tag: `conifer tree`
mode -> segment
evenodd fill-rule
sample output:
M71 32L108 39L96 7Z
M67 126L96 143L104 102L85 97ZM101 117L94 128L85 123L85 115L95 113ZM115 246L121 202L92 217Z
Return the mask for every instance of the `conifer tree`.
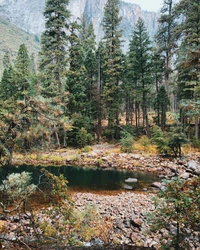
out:
M200 96L199 92L200 80L200 66L199 62L200 54L200 43L199 39L200 33L200 25L199 27L200 19L200 7L199 0L193 0L192 2L188 0L181 0L175 7L174 11L177 16L178 17L182 16L183 18L182 22L176 27L175 32L177 38L181 43L178 53L177 65L178 73L179 99L186 100L190 100L190 103L193 102L190 106L192 106L195 111L193 115L195 119L195 136L198 140L199 132L199 124L200 112L198 102Z
M73 22L70 24L69 47L69 54L70 60L69 65L69 69L67 73L67 91L69 92L69 96L68 107L70 117L77 113L82 115L86 113L86 88L85 84L86 80L86 70L84 64L84 51L80 40L78 36L78 31L80 27L77 22Z
M14 64L15 74L15 79L17 84L17 88L18 98L20 99L24 99L27 94L28 96L28 92L30 81L29 83L30 73L30 59L28 53L28 51L25 45L26 44L21 44L18 51L16 59Z
M108 0L105 6L104 11L103 25L104 35L103 41L105 45L105 66L104 64L105 83L103 93L104 101L106 105L107 110L108 122L108 128L110 132L110 137L115 138L119 137L119 127L118 129L119 121L119 116L121 105L121 88L120 84L121 78L121 74L123 69L122 66L122 49L121 51L122 39L121 41L122 33L120 27L121 18L119 15L119 0Z
M11 59L9 50L6 50L6 51L3 58L3 65L4 69L7 69L11 63Z
M175 0L163 0L163 6L162 6L160 14L161 14L159 20L158 18L158 23L159 25L158 30L156 34L156 41L159 47L159 52L164 54L165 59L164 76L164 82L168 90L168 85L170 77L170 75L172 72L172 58L174 51L176 47L176 39L174 35L174 29L177 23L176 22L176 16L174 15L173 8Z
M12 98L12 92L13 90L12 85L10 80L9 69L5 68L3 72L2 78L0 84L0 100L8 100L11 96Z
M95 113L94 106L94 100L97 77L96 58L95 51L96 53L96 40L95 42L96 37L94 33L94 29L92 21L91 23L90 21L88 25L87 22L85 15L83 15L81 19L80 27L79 32L79 36L81 44L82 44L84 56L84 64L86 71L86 80L85 85L86 89L87 107L87 115L92 119L94 119Z
M150 136L148 116L147 110L148 110L150 95L150 87L152 83L151 70L151 44L144 22L140 17L136 24L131 41L130 42L128 55L129 59L129 77L132 83L134 93L135 97L135 108L137 113L136 116L136 125L139 125L139 117L140 107L142 108L143 118L143 125L146 129L147 135Z
M66 72L66 57L67 51L66 53L67 39L67 31L69 28L69 23L70 13L67 8L68 4L69 4L69 0L56 0L58 1L51 0L47 0L46 5L44 12L44 16L46 21L45 26L45 30L41 37L41 43L42 47L40 57L40 68L43 72L46 78L45 90L47 96L53 94L50 92L54 92L54 96L55 95L62 92L62 85L64 81L63 78Z
M155 109L157 112L156 120L156 124L161 127L162 130L164 130L166 126L166 113L169 107L170 103L169 98L168 96L165 88L164 85L160 85L162 86L160 87L156 97L154 101L154 105Z
M164 71L165 65L165 61L164 57L161 52L160 52L158 48L154 48L152 55L151 62L152 60L152 74L153 80L155 84L156 88L156 92L158 95L159 88L163 82Z

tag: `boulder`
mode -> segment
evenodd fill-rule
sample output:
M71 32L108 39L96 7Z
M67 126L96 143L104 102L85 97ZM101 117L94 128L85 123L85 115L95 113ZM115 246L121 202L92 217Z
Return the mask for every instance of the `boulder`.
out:
M123 185L124 189L131 190L133 189L133 187L129 185L124 185L124 187Z
M129 178L124 181L127 183L136 183L138 180L135 178Z
M196 161L192 160L188 162L188 166L186 166L194 172L192 173L198 174L196 175L200 175L200 163Z
M150 185L153 187L160 189L162 189L162 183L160 182L154 182Z

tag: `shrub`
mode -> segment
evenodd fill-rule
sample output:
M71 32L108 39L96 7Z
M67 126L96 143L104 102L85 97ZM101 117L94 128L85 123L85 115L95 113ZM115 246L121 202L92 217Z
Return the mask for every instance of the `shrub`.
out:
M10 204L15 208L15 206L18 207L22 206L27 200L36 190L37 185L31 184L30 185L31 177L30 173L24 172L20 173L13 173L9 175L8 175L6 179L2 181L2 185L0 186L1 198L1 204L4 210L7 209Z
M182 145L187 143L187 140L186 135L180 132L180 129L176 129L174 130L170 133L169 134L169 138L168 145L170 148L175 157L179 156L180 158L182 154L181 147Z
M199 247L199 239L194 235L198 235L200 222L200 205L199 201L200 195L200 177L196 177L189 180L183 180L177 177L170 180L165 180L163 184L165 186L154 199L155 207L156 207L155 211L148 216L151 224L151 229L154 231L159 231L166 228L165 239L163 239L164 245L163 243L162 249L191 249L191 242L196 250L195 245Z
M153 129L153 136L151 140L152 142L156 144L157 149L160 154L165 154L163 155L169 154L170 150L169 146L168 145L168 140L167 133L162 131L158 126L155 126Z
M183 144L187 143L186 135L182 133L181 132L179 128L175 128L170 132L163 131L158 127L154 127L153 129L153 133L152 142L154 142L156 144L158 152L161 154L168 155L172 155L176 157L178 156L181 157L182 153L181 148Z
M134 146L135 141L133 137L134 136L129 135L131 134L125 133L124 134L124 135L122 139L120 141L121 151L126 153L130 153L133 152L134 148L133 146Z

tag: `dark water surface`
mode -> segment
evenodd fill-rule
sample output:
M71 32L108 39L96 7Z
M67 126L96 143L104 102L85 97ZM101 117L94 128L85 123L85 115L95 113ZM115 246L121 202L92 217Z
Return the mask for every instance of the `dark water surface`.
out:
M45 167L48 171L56 175L63 174L68 181L68 187L73 190L80 191L110 191L125 190L124 185L128 185L135 191L141 191L145 189L151 189L151 184L156 181L158 181L158 177L156 173L136 172L131 172L107 169L105 170L98 168L87 168L67 166L63 166L59 167L55 166ZM44 167L24 166L17 167L9 167L9 173L20 173L24 171L29 172L32 174L33 183L38 184L39 179L41 175L41 169ZM124 181L128 178L137 178L138 181L135 183L127 183ZM1 179L4 171L0 169Z

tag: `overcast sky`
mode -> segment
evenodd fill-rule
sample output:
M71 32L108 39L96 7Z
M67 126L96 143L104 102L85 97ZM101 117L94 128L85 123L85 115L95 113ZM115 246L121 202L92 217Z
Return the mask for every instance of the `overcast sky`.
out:
M163 3L163 0L122 0L125 2L134 3L140 5L143 10L154 11L159 11Z

